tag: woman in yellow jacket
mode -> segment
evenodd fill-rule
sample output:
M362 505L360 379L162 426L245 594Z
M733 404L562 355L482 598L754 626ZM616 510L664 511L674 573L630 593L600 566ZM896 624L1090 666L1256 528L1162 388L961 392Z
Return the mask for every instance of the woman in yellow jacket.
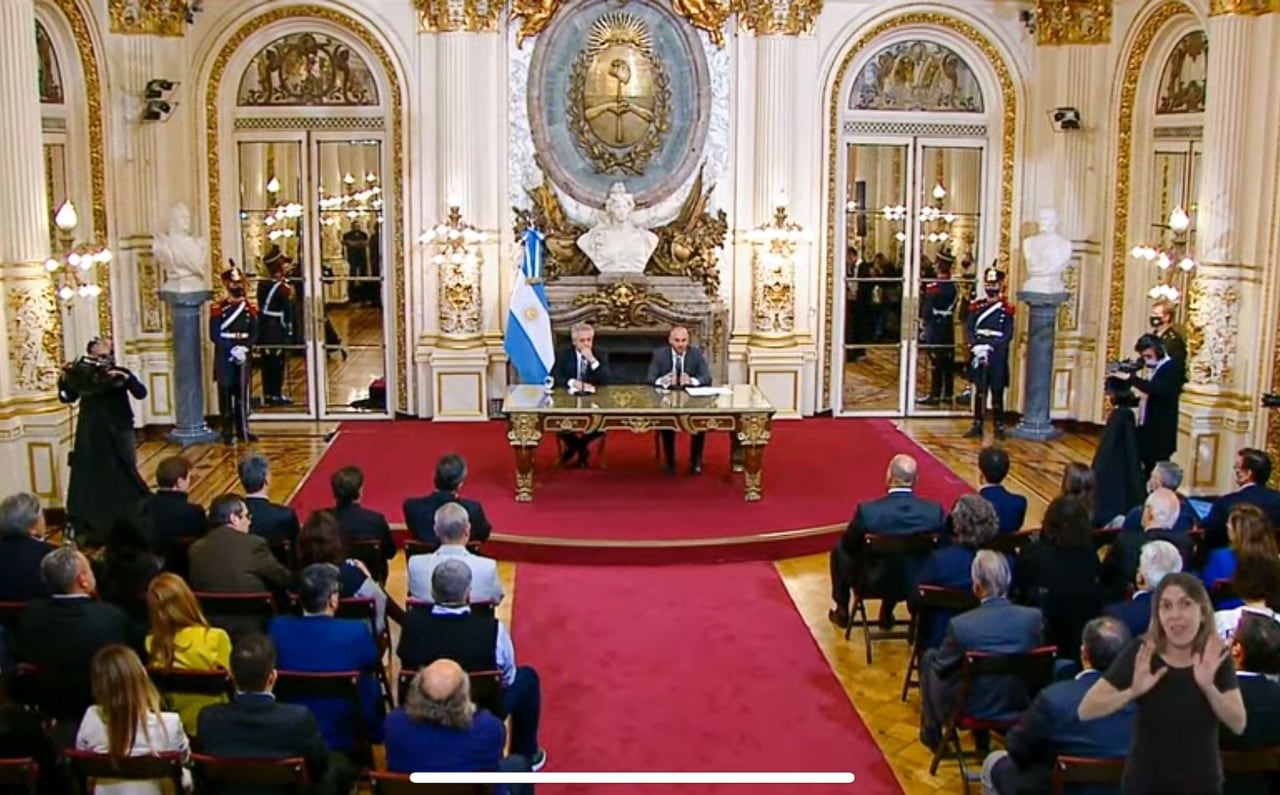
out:
M145 638L151 666L158 668L197 670L228 670L232 643L224 629L211 627L191 590L184 580L171 573L162 573L153 580L148 589L147 596L151 633ZM179 714L188 736L195 736L198 712L208 705L227 701L225 697L176 693L169 696L173 707Z

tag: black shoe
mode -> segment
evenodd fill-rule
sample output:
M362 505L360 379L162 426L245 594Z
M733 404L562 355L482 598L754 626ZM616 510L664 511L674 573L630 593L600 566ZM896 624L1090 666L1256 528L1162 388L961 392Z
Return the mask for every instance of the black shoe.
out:
M587 468L589 464L589 452L585 447L578 451L577 455L576 466L579 468Z
M567 465L574 457L574 456L579 454L578 448L566 445L564 450L559 457L559 463L562 465Z
M937 405L939 401L938 398L930 396L924 396L917 399L917 405L930 406Z
M983 426L979 423L975 423L970 429L969 431L964 434L964 438L977 439L981 439L983 435Z
M850 617L847 611L841 611L837 609L831 609L828 614L829 621L842 629L848 629L850 624Z
M223 444L230 445L234 442L235 438L233 434L227 433L223 433L221 439Z
M245 442L254 442L258 441L259 437L255 434L251 433L247 433L246 435L238 436L239 440Z
M693 461L690 470L691 474L696 475L701 474L703 470L702 461Z
M1006 432L1003 426L998 425L995 428L994 434L996 439L1001 440L1006 439Z
M670 476L674 476L676 473L676 466L672 463L668 463L665 468L665 473Z

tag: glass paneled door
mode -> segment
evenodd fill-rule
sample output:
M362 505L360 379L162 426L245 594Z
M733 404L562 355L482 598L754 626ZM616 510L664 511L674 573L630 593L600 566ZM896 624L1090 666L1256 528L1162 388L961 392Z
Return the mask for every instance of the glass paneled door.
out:
M384 310L387 289L384 227L388 222L382 184L384 149L381 139L354 139L340 134L300 133L262 134L238 142L242 265L250 281L250 293L259 311L259 339L255 349L251 397L256 415L316 418L350 418L354 416L389 416L384 383L390 368L388 340L391 319Z
M961 414L969 411L963 324L981 256L984 232L981 214L983 148L917 137L846 142L844 149L845 221L841 228L843 294L837 296L836 354L840 412L890 415Z

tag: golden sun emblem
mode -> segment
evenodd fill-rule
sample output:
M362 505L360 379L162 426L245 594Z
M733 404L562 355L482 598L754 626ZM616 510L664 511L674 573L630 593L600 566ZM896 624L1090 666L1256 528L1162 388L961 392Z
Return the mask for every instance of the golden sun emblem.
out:
M535 321L539 318L540 314L538 307L530 306L525 309L523 313L525 320L531 322Z

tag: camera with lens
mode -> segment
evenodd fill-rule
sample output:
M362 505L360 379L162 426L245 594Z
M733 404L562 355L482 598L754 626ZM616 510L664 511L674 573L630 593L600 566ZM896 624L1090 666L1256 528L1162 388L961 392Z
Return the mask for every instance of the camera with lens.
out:
M1120 373L1135 374L1141 372L1145 365L1141 359L1127 359L1109 363L1107 371L1110 374Z

